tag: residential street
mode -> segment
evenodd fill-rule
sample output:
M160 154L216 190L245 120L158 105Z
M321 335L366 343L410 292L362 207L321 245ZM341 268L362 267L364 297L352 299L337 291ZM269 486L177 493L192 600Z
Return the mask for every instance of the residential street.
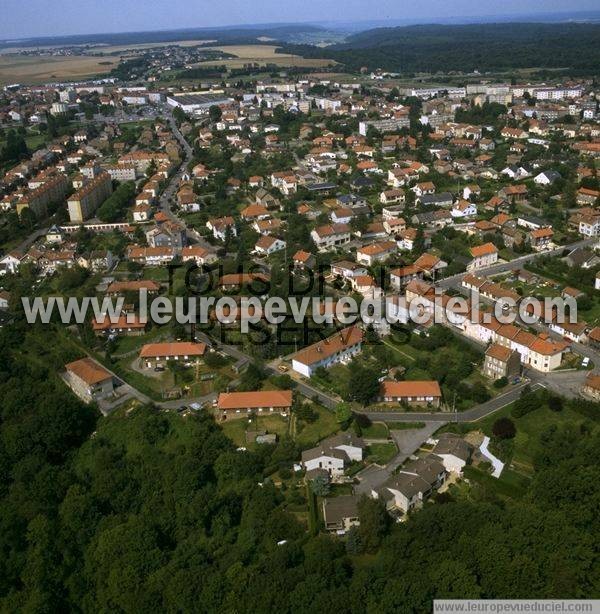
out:
M422 444L436 431L446 422L436 421L427 422L423 428L418 429L396 430L391 430L390 434L398 448L398 452L390 462L382 468L376 465L370 465L356 475L360 479L360 483L354 487L357 494L368 494L373 489L379 486L402 464L413 454L417 451Z

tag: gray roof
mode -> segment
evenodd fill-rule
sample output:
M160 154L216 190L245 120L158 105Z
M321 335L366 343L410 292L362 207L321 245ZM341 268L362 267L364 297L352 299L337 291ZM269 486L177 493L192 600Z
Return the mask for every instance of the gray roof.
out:
M326 498L323 502L323 509L324 519L326 523L337 523L347 518L354 518L358 517L358 505L359 497L354 495L346 495L330 498Z
M386 481L378 492L385 500L389 500L392 496L388 489L397 490L409 499L421 493L429 491L431 487L430 484L418 476L405 473L401 473L392 476Z
M444 473L445 469L440 460L430 455L427 457L410 462L406 466L402 468L401 473L404 473L417 476L426 482L430 487L437 482L437 477L440 473Z
M438 442L433 450L433 455L449 454L453 455L466 462L470 456L472 448L466 441L457 435L450 433L445 433L440 437Z

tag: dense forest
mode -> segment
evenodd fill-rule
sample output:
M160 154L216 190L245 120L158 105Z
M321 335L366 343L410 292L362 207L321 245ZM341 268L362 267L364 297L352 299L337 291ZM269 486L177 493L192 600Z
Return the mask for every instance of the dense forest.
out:
M238 452L209 415L185 418L146 407L107 420L72 396L56 374L61 365L78 355L66 332L43 325L29 326L18 320L0 331L0 610L8 612L316 612L428 612L433 597L588 597L600 595L600 568L596 546L599 531L600 471L597 461L600 430L591 418L576 427L547 429L543 434L543 451L535 460L535 476L523 500L500 500L483 489L470 501L457 502L448 497L426 506L406 523L395 526L377 503L366 499L360 506L361 528L345 541L308 530L285 505L291 497L268 480L274 469L289 467L300 452L287 440L254 452Z
M366 67L371 70L379 68L393 72L484 71L498 71L534 67L544 69L559 68L596 73L600 62L600 25L581 23L556 24L512 23L511 24L443 25L425 25L391 28L380 28L359 33L349 37L344 43L324 48L320 48L304 45L285 45L281 52L293 53L312 58L327 58L335 60L354 70Z

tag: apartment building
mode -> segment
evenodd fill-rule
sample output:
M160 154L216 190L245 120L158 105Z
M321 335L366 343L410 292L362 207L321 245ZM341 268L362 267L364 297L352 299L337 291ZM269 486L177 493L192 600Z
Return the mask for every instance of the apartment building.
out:
M112 181L110 176L107 172L102 172L93 179L84 185L68 199L68 208L70 221L76 223L80 223L90 218L101 204L112 194Z
M68 182L66 177L62 174L58 174L47 179L38 187L23 195L16 204L16 212L20 215L24 209L30 209L38 218L47 216L47 208L49 204L57 202L62 199L66 195L68 188Z
M309 346L298 352L292 358L292 369L306 377L311 377L315 370L321 367L328 368L338 363L348 361L361 352L363 340L363 332L360 328L353 326L340 331L326 339Z

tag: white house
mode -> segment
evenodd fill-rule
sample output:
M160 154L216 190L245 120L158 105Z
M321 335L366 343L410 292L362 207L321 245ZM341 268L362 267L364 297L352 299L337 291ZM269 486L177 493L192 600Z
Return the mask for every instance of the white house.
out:
M435 455L440 458L443 465L448 473L454 473L461 475L463 469L471 456L472 448L462 437L453 433L443 433L439 438L432 452Z
M311 236L320 251L325 251L349 243L351 238L351 230L349 226L345 224L333 224L319 227L311 231Z
M262 255L270 255L278 251L285 249L286 245L285 241L273 236L269 235L265 235L260 237L255 246L255 252Z
M477 204L464 200L460 200L454 204L450 212L453 218L461 218L472 217L477 215Z
M482 245L473 247L469 250L473 259L467 264L467 271L469 271L485 267L490 266L496 263L498 259L498 250L493 243L486 243Z
M315 370L321 367L328 368L338 363L348 361L361 352L363 340L363 330L353 325L325 339L307 347L292 356L292 369L306 377L311 377Z
M549 171L545 171L540 173L534 177L534 182L539 185L549 185L560 179L561 175L556 171L551 170Z
M302 452L302 463L307 473L307 477L325 471L332 477L337 477L343 474L345 468L352 462L360 462L363 458L363 454L364 444L361 438L355 436L349 433L342 433L322 441L319 445L313 448Z

